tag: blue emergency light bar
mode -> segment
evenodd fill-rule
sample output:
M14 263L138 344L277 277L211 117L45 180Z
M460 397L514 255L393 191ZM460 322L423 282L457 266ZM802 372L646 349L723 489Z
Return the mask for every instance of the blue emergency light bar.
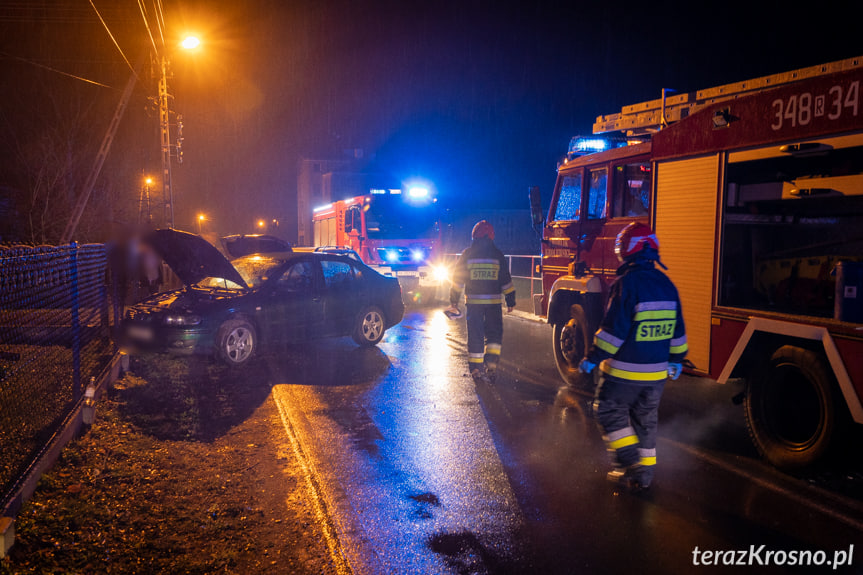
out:
M605 151L613 148L626 146L627 142L623 140L608 138L588 137L576 136L571 139L566 157L570 159L573 157Z

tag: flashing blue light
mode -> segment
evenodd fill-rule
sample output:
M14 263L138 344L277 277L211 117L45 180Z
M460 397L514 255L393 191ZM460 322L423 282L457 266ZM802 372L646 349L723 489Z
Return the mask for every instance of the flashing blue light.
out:
M570 151L585 153L590 153L603 151L607 149L609 143L607 140L594 138L593 139L583 138L585 139L579 138L572 143L570 147Z
M429 193L428 188L418 186L410 188L409 193L410 198L424 198L428 197Z
M390 263L393 263L397 262L399 257L398 252L390 250L385 253L385 257L386 261Z
M414 262L422 262L425 257L425 253L421 250L413 250L411 253L411 257Z

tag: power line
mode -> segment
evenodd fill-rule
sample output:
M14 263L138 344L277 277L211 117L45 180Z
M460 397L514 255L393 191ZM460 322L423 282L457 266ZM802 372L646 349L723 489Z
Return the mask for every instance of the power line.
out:
M165 25L164 13L162 7L161 0L156 0L154 3L154 10L156 14L156 18L160 35L161 37L163 47L167 48L165 41L165 32L166 34Z
M135 70L131 65L115 38L104 19L102 17L95 5L93 1L94 0L90 0L90 4L107 32L112 41L117 48L129 68L135 75L138 80L141 78L137 78L137 74Z
M138 5L148 34L152 45L154 50L154 53L158 58L159 52L155 42L153 35L150 28L149 22L147 18L146 9L144 5L142 0L138 0Z
M0 55L4 56L8 58L24 62L32 65L41 68L66 76L94 85L107 88L112 88L112 87L102 83L91 80L50 67L40 63L0 51Z

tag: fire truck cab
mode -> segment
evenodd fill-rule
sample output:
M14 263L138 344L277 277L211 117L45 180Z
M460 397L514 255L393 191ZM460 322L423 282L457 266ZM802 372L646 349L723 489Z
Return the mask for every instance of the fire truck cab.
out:
M734 377L745 383L744 408L750 436L761 454L775 466L788 469L810 465L822 457L851 422L863 423L863 102L859 93L863 82L863 57L851 59L626 107L618 114L598 117L594 134L614 133L619 139L606 141L607 150L581 154L576 140L559 171L543 233L543 307L553 328L553 349L558 369L566 381L577 382L577 366L592 341L618 264L613 248L617 232L634 220L652 225L660 241L660 255L680 293L689 342L688 372L726 382Z
M398 277L404 289L414 300L423 301L434 299L436 291L446 278L446 267L437 263L441 256L441 237L435 201L424 188L414 188L404 192L400 189L376 189L367 194L335 202L313 209L314 247L341 247L354 250L365 263L383 274Z

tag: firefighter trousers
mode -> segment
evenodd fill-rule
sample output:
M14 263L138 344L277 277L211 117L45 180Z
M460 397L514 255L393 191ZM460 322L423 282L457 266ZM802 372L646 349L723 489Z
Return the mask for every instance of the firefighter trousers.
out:
M468 333L468 344L469 366L470 370L479 369L485 364L491 370L496 369L500 357L503 329L502 309L499 304L466 304L466 317Z
M624 468L634 468L637 480L646 488L653 478L656 461L656 449L658 418L658 409L665 383L641 384L632 384L606 380L602 376L596 391L593 409L608 450L615 465Z

